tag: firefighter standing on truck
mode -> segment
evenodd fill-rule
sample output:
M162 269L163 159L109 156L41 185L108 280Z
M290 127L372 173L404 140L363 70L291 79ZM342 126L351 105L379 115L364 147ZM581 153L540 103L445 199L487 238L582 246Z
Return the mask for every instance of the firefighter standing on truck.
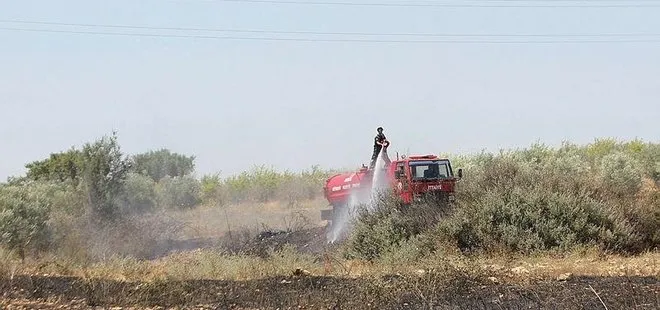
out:
M387 145L388 143L384 134L383 133L383 128L378 126L377 130L378 134L375 136L374 141L374 147L370 165L370 169L374 169L377 159L377 158L381 151L383 147Z

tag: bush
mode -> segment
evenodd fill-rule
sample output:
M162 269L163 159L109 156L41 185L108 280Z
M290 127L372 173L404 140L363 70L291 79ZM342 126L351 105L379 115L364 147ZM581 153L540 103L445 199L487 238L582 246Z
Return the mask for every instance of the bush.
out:
M48 187L40 185L29 185L31 186L13 187L4 187L0 188L0 244L11 250L16 250L24 260L26 251L31 250L42 250L47 246L49 233L47 222L49 217L50 204L47 198Z
M191 177L172 177L166 176L160 180L156 189L159 205L166 208L179 208L177 209L192 208L201 202L200 193L201 190L199 181Z
M458 247L464 250L495 250L503 247L510 250L528 253L538 251L557 250L569 250L577 246L590 244L601 245L604 249L621 250L629 249L638 240L630 227L615 217L609 207L586 196L577 196L535 189L531 190L518 187L509 192L489 191L475 201L461 203L461 206L453 216L440 224L439 232L454 239Z
M644 178L651 175L641 168L644 164L621 145L609 140L603 140L582 148L566 143L556 150L536 145L527 150L504 153L490 157L480 155L471 159L472 167L458 188L457 197L459 203L455 213L440 224L438 233L443 237L452 239L457 246L465 250L492 250L504 248L513 251L529 252L553 250L568 250L578 246L593 244L607 250L619 252L635 252L656 247L658 242L651 231L660 225L660 217L654 217L660 210L660 206L653 202L640 204L638 196ZM654 183L649 190L658 193Z
M639 162L630 156L620 152L616 152L607 155L602 158L600 166L600 174L599 176L604 185L604 189L620 197L637 193L641 187L642 177L642 171Z
M427 202L422 202L407 206L394 197L387 195L377 200L374 204L372 211L364 205L358 207L358 215L355 221L353 230L347 242L346 255L350 257L364 259L371 261L381 258L383 255L395 252L403 245L410 246L412 242L421 247L420 252L431 252L433 249L432 245L419 243L423 239L417 239L422 233L426 232L436 224L446 210L447 207Z
M321 189L326 178L330 175L331 171L324 171L315 166L311 170L302 172L297 174L286 171L282 172L263 166L256 166L249 170L245 171L238 175L226 178L223 183L223 188L227 199L233 203L250 202L266 202L277 200L292 202L300 200L315 198L321 194Z
M133 166L132 170L143 175L150 177L154 182L158 182L164 177L168 176L173 177L182 177L190 175L194 170L194 163L195 157L174 153L167 149L161 149L156 151L152 151L145 153L136 155L132 157Z
M144 212L153 210L156 205L156 196L155 187L156 183L149 177L141 174L133 173L129 173L124 184L124 191L122 196L123 204L123 212Z
M206 175L201 178L200 186L201 194L201 200L203 204L208 205L224 206L227 202L226 192L222 180L218 174L213 175Z
M81 152L82 172L82 183L87 199L88 208L93 216L93 219L100 223L106 223L115 219L120 215L118 202L123 191L124 182L130 168L130 162L124 156L117 141L117 136L113 133L110 137L105 136L93 143L88 143L84 145Z

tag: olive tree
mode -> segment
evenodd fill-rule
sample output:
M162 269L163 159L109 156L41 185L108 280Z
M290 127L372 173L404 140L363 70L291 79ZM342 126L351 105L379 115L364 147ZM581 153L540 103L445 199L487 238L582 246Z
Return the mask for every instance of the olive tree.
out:
M119 212L119 200L123 191L124 183L130 168L130 161L123 155L117 142L116 134L113 131L113 135L109 137L105 136L93 143L89 143L85 144L81 152L82 172L82 184L86 193L87 199L86 203L93 216L99 220L111 220L118 216Z
M24 259L26 250L30 248L38 248L44 245L48 234L48 227L47 222L49 218L50 205L42 187L31 186L5 186L0 188L0 244L11 250L16 250L22 259Z
M169 151L168 149L162 149L155 151L151 151L133 156L133 170L138 173L151 177L155 182L159 182L163 177L183 177L188 175L194 171L194 156L187 156Z

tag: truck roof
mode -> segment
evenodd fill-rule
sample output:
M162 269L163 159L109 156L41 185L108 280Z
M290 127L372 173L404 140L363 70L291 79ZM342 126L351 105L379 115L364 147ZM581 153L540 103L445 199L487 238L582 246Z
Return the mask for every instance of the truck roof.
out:
M406 161L425 160L449 160L446 158L441 158L435 155L431 154L426 154L428 155L414 155L402 157L402 158L397 161Z

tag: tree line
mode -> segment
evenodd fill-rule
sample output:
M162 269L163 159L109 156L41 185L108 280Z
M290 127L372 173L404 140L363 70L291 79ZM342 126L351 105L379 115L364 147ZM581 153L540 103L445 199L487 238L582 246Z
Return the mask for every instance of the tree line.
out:
M223 178L218 174L205 175L198 179L193 176L195 169L195 156L181 154L165 149L154 150L139 154L127 155L121 149L115 132L80 147L50 154L47 158L26 163L27 172L24 176L10 177L6 183L0 183L0 233L5 247L18 250L23 257L26 248L40 249L56 241L57 230L64 231L66 222L53 222L53 218L81 221L98 229L115 225L131 215L148 213L158 210L194 208L203 205L221 207L229 204L278 200L292 203L318 197L321 193L322 183L330 172L315 167L298 173L282 172L263 166L257 166L238 175Z

